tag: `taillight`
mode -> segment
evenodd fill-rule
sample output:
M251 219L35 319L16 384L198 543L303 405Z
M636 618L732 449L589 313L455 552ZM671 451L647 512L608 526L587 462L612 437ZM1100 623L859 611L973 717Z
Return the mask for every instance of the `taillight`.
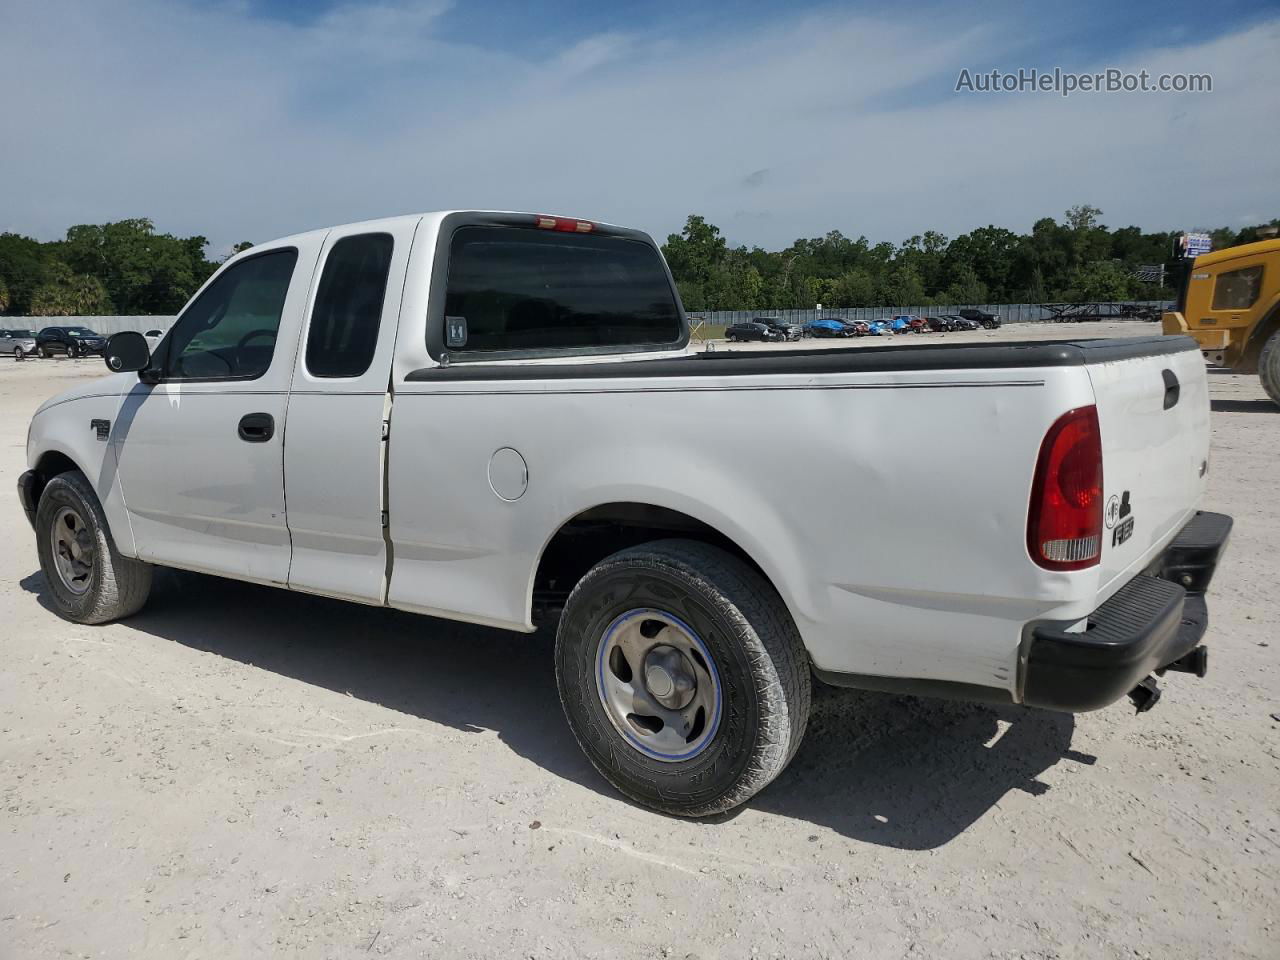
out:
M1042 443L1034 478L1028 521L1028 546L1032 559L1039 565L1050 570L1078 570L1098 563L1101 552L1103 521L1103 473L1101 440L1096 407L1091 405L1069 411L1053 424Z
M571 232L588 233L592 231L595 226L593 222L569 218L539 215L535 219L535 224L538 228L547 229L563 232Z

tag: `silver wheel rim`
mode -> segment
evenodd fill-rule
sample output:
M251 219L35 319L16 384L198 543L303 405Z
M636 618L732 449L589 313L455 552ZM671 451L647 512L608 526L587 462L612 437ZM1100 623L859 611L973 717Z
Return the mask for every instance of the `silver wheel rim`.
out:
M603 633L597 650L596 677L601 704L615 729L638 753L667 763L690 760L708 748L718 729L722 708L722 692L716 667L706 646L688 624L672 614L652 609L635 609L618 616Z
M50 536L55 570L64 587L77 596L88 591L91 582L96 550L95 538L76 509L64 506L58 510L51 527Z

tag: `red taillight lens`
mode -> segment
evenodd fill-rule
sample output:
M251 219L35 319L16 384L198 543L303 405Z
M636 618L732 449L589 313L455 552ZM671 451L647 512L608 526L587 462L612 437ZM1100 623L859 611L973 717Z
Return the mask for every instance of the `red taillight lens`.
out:
M1032 558L1039 566L1054 570L1077 570L1099 563L1103 523L1103 478L1101 441L1096 406L1089 406L1070 411L1053 424L1043 441L1034 478L1028 521L1028 547Z
M589 221L585 221L572 218L557 217L538 214L535 218L535 224L538 228L567 232L590 233L594 228L595 224Z

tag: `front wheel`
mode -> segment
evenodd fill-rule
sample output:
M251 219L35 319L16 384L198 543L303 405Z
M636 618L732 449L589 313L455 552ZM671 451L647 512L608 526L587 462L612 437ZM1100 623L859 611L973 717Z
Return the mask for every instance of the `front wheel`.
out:
M1273 402L1280 405L1280 330L1271 335L1264 345L1259 358L1259 375L1263 388Z
M53 608L59 616L76 623L97 624L125 617L137 612L146 602L152 582L152 565L124 557L118 552L97 497L85 476L76 470L52 478L42 492L36 514L37 549L41 567L48 585Z
M670 814L692 817L714 815L743 803L767 785L785 768L800 744L807 722L811 697L808 657L792 618L774 588L740 558L705 543L672 538L620 551L593 567L571 592L558 628L555 657L558 689L571 729L596 769L625 795L646 806Z
M26 355L25 352L21 346L15 346L13 352L13 359L16 361L20 361L24 360Z

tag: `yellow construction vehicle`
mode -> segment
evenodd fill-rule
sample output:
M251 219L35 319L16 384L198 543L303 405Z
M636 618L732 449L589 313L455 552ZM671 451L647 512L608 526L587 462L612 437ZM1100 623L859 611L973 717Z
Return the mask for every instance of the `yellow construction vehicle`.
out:
M1197 340L1206 359L1212 364L1243 373L1258 373L1265 391L1275 403L1280 404L1280 240L1274 238L1205 253L1194 258L1184 277L1176 310L1163 314L1163 332L1167 335L1189 335Z

